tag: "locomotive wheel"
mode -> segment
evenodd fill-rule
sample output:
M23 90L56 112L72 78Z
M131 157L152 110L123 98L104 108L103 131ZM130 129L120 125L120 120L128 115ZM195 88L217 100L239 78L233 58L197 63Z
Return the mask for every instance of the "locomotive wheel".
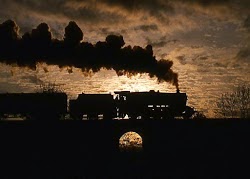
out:
M74 120L82 120L82 116L84 115L81 114L70 114L70 117Z
M4 115L0 114L0 120L4 120Z
M127 115L131 118L128 119L135 120L136 120L138 116L138 113L132 112L134 113L130 113Z

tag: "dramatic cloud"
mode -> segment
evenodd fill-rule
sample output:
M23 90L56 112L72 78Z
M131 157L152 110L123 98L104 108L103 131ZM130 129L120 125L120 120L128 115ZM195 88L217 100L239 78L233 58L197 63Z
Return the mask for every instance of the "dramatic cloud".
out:
M30 67L31 69L35 69L37 64L43 62L49 65L57 65L60 67L74 67L82 69L83 72L98 72L101 68L110 69L114 69L118 75L129 75L127 76L135 75L139 73L148 73L150 77L157 77L159 82L169 82L178 88L178 75L171 68L174 62L166 60L157 60L153 55L152 45L148 45L144 48L137 46L132 47L128 46L123 47L125 43L122 36L112 35L107 36L105 41L100 41L95 44L93 44L86 42L81 42L83 38L83 33L76 23L71 21L65 29L64 40L52 39L51 33L47 24L42 23L35 29L33 29L31 33L25 33L19 40L18 35L17 26L14 21L8 20L0 25L0 36L2 40L0 42L0 61L7 64L16 64L19 66ZM72 72L71 68L68 72Z
M83 39L83 33L82 31L74 21L71 21L65 29L64 41L66 45L75 47L75 46L79 45L79 44Z
M178 74L171 75L171 70L178 71L179 83L183 92L187 92L189 96L189 103L201 110L208 109L212 111L213 100L222 92L230 89L240 82L249 83L250 36L249 32L250 0L115 0L26 0L0 0L0 23L5 22L5 25L1 24L1 36L0 43L4 41L4 47L0 49L2 57L0 61L6 63L0 65L1 69L7 69L6 73L12 69L7 64L17 64L21 66L28 66L32 69L29 75L36 76L39 70L38 78L47 82L55 79L59 82L67 84L67 92L75 95L83 91L92 92L104 92L116 90L148 90L153 89L167 91L175 90L173 86L165 83L155 84L155 80L148 78L147 74L157 77L160 82L164 78L171 79ZM19 72L24 76L22 68L17 67L14 76L7 79L3 73L0 79L5 82L0 84L2 90L4 85L13 88L12 83L17 83L26 90L33 89L32 82L16 77ZM71 20L78 23L71 27L65 33L65 28ZM150 45L146 49L147 44L153 45L154 53L149 53ZM167 69L172 65L172 61L160 61L160 59L172 59L175 65ZM90 77L83 76L84 73L96 72ZM37 65L37 62L45 62L52 65ZM13 21L4 22L8 19L12 19L19 25L20 29ZM120 75L125 74L132 77L121 76L117 77L116 73ZM147 73L143 75L132 75L142 73ZM123 39L127 39L125 45ZM151 64L151 69L147 67ZM166 69L162 73L161 69Z
M237 59L245 61L250 61L250 15L248 15L248 16L245 20L243 25L245 29L246 29L248 33L246 39L246 41L243 48L240 49L236 56Z
M151 31L155 31L158 30L158 26L156 24L152 24L150 25L141 25L137 27L136 28L136 29L146 31L147 32L153 30Z
M8 20L6 21L1 24L0 25L0 37L1 41L5 41L9 43L11 43L17 40L19 31L19 28L14 21L10 20Z
M47 20L55 15L60 16L59 20L68 19L87 22L104 24L117 23L121 24L127 21L130 22L136 20L144 20L149 19L158 23L169 24L173 24L171 18L181 11L184 15L189 15L198 11L197 6L203 8L203 12L207 12L211 11L210 15L217 14L215 11L221 11L221 15L239 14L238 9L241 11L247 11L250 3L246 0L242 0L238 1L234 0L214 0L210 1L206 0L178 0L174 1L166 0L167 1L159 0L120 0L116 1L108 0L102 0L98 1L88 0L81 1L77 0L62 0L58 1L50 0L39 1L31 0L14 0L10 1L4 0L0 0L1 8L0 7L2 18L8 14L9 18L18 14L23 16L24 14L27 16L39 16L42 18L46 16ZM209 11L204 10L204 8L208 9Z
M250 31L250 15L245 19L244 23L244 27Z
M236 58L241 60L248 61L250 60L250 46L248 47L247 47L243 49L240 50L237 55Z
M151 40L147 38L147 43L152 45L154 47L163 47L167 45L167 44L171 44L172 45L178 42L178 40L176 39L167 40L167 37L165 36L161 37L159 40L155 41Z

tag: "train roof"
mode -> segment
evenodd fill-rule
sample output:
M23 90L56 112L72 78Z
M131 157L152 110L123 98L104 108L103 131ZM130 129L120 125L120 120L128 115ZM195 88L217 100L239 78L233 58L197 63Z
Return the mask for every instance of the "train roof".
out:
M86 99L84 100L90 99L88 100L95 99L100 99L98 100L103 99L108 99L109 98L113 99L113 95L109 93L102 94L104 93L100 94L87 94L83 93L78 95L78 99Z
M83 94L79 94L79 96L109 96L112 94L110 93L101 93L89 94L81 93Z
M123 91L116 91L113 93L118 94L124 94L125 95L130 94L134 95L132 94L150 94L154 95L154 94L169 95L178 94L182 95L186 95L186 93L182 93L178 92L174 93L165 93L157 91L151 90L149 91L145 91L137 92Z
M37 92L35 93L0 93L0 95L58 95L61 94L59 95L63 94L67 94L62 92L56 93L45 93L47 92L43 93Z
M10 98L8 97L15 98L41 98L46 97L44 98L51 97L62 97L67 98L67 94L65 93L0 93L0 97L3 98L7 97Z

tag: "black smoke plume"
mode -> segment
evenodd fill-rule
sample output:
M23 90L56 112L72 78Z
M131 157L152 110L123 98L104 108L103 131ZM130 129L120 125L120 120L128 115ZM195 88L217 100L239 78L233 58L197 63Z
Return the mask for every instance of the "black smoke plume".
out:
M130 76L144 73L148 73L150 77L157 77L159 82L168 82L175 85L178 90L178 74L171 69L173 62L168 60L157 60L153 54L152 46L148 45L144 48L137 46L124 46L125 44L123 37L115 35L108 35L105 41L100 41L95 44L93 44L86 42L82 42L83 38L83 33L82 31L75 22L71 21L65 29L64 40L53 39L49 27L46 23L42 23L30 32L32 33L25 33L21 38L19 35L19 28L14 21L8 20L1 24L0 25L0 62L7 64L16 64L21 67L28 67L32 69L36 69L36 64L42 62L43 62L49 65L57 65L60 67L74 67L82 69L83 72L98 72L102 68L115 70L118 76L125 75Z

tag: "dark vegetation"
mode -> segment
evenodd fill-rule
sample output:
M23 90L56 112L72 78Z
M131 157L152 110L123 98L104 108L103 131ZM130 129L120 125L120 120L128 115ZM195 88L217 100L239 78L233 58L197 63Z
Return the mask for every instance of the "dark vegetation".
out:
M36 91L36 92L41 93L64 93L64 88L63 90L62 85L58 85L55 83L49 82L47 83L43 83L39 84L39 86Z
M218 106L217 112L225 118L237 118L235 117L242 118L250 118L250 86L249 86L246 84L242 85L240 85L234 89L230 92L223 93L220 97L217 102L217 108Z

